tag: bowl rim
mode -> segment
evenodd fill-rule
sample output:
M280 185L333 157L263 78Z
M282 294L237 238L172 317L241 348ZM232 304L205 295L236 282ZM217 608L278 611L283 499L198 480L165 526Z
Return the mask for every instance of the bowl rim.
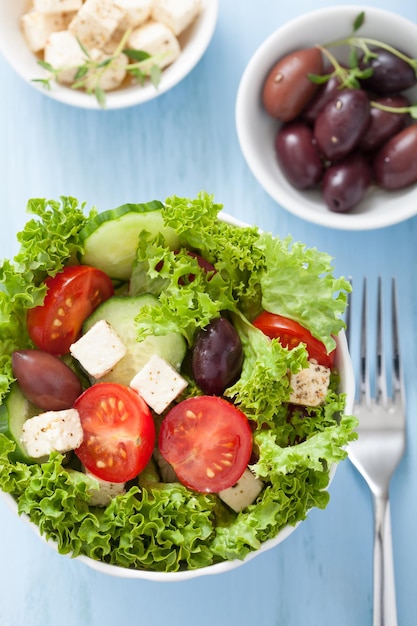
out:
M211 41L215 31L218 19L220 0L202 0L201 12L184 33L187 38L180 55L176 61L162 71L161 81L156 89L150 82L143 86L137 85L106 92L106 102L105 111L131 107L143 104L162 95L182 81L196 66L206 51ZM36 55L30 51L25 41L18 22L13 29L14 20L0 19L0 50L9 64L25 82L38 91L52 99L67 105L90 110L103 110L94 97L79 90L74 90L69 86L53 83L50 90L46 89L40 84L34 81L35 76L33 72L36 67ZM13 53L17 45L26 47L26 51L17 58ZM14 46L9 45L14 41Z
M310 20L317 22L329 17L329 11L333 15L355 18L362 10L372 23L372 16L392 22L393 20L400 28L404 28L407 32L414 31L413 35L417 38L417 24L393 11L372 6L364 6L348 4L336 6L325 7L304 13L288 21L277 28L261 43L250 58L243 72L238 87L235 105L235 124L239 144L246 163L257 181L275 202L285 210L308 222L330 228L355 231L373 230L390 226L414 217L417 211L417 198L415 203L407 201L407 194L411 187L400 190L385 192L376 188L368 190L375 196L389 194L389 200L398 200L399 207L381 215L373 211L353 213L320 212L304 204L299 190L290 187L290 196L284 192L284 199L269 175L264 170L262 165L253 154L251 129L248 108L254 108L260 100L258 86L263 83L264 76L260 77L259 64L272 57L278 38L293 30L311 30Z
M159 572L147 570L132 569L95 560L85 555L77 555L74 559L81 562L90 568L101 573L118 578L140 579L158 582L178 582L227 572L242 566L251 560L277 546L292 534L303 520L299 520L294 526L287 525L274 537L262 543L258 549L248 553L244 559L234 559L220 562L204 567L173 572ZM345 383L344 393L346 397L346 402L343 414L352 415L355 390L355 377L345 332L341 330L336 338L337 345L336 366L342 379ZM41 534L38 526L30 520L26 514L18 515L18 504L11 495L0 490L0 497L12 511L26 522L42 541L58 552L57 543L46 538ZM221 210L218 215L219 219L226 222L239 227L248 227L248 224ZM330 479L327 491L337 469L337 463L330 469ZM71 554L61 556L71 556Z

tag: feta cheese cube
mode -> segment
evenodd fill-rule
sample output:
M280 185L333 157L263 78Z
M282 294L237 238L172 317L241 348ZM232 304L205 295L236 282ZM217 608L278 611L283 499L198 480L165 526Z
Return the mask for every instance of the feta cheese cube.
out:
M119 28L125 31L131 28L133 29L146 22L150 16L153 0L113 0L114 4L116 5L124 11L124 16L119 24Z
M66 12L77 11L81 8L83 0L33 0L33 6L34 10L43 13L62 13Z
M117 334L107 321L103 320L99 320L77 341L70 346L70 352L74 358L78 361L89 375L95 379L100 379L112 369L125 355L128 350Z
M201 0L154 0L152 11L152 18L156 21L164 24L171 29L173 33L177 36L181 33L192 23L199 13L201 9Z
M167 66L177 59L180 54L180 46L178 40L170 29L164 25L150 20L145 24L133 30L128 40L127 47L144 51L157 58L149 60L149 68L156 63L159 67L163 68Z
M101 479L86 469L85 474L97 483L97 488L93 488L89 490L90 496L90 505L104 507L108 505L114 497L124 494L126 491L124 482L118 483L107 481Z
M186 380L166 361L159 356L154 354L148 362L136 375L130 383L130 386L137 391L149 406L158 414L162 413L177 396L186 388L187 384Z
M69 31L88 49L96 48L102 49L106 43L118 28L120 22L124 16L124 11L119 7L114 4L112 0L86 0L78 12L68 26Z
M291 386L290 403L308 406L317 406L324 402L330 382L330 369L320 365L310 360L309 366L290 376L290 388Z
M51 33L65 29L65 20L63 14L49 14L33 11L31 12L24 14L21 19L21 27L26 40L31 51L36 52L43 50Z
M128 59L126 55L122 53L109 64L99 75L95 74L89 75L86 76L86 87L94 90L98 83L101 88L105 91L109 91L118 88L121 84L126 76L126 67L128 63ZM90 57L92 60L100 62L110 57L103 52L96 49L90 50Z
M44 60L56 69L60 69L57 79L62 83L70 83L74 82L78 67L85 63L86 57L75 36L68 31L63 31L55 32L50 35L45 45L44 56Z
M47 456L53 451L64 453L77 448L81 445L83 438L83 432L78 411L75 409L69 409L58 411L48 411L33 417L25 421L23 425L21 441L26 448L29 455L35 458Z
M236 484L229 488L223 490L218 493L219 497L231 508L236 512L239 512L254 502L257 497L264 487L263 482L252 473L252 471L247 468L242 475Z

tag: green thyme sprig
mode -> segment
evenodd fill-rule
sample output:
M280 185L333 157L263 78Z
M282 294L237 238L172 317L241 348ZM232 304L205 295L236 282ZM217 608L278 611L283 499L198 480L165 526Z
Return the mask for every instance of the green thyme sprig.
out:
M365 19L365 12L361 11L354 21L351 36L333 41L323 45L317 44L317 47L329 61L333 69L329 73L322 75L310 74L308 78L317 84L324 84L333 78L337 78L340 89L348 88L357 89L361 88L361 80L365 80L371 76L373 72L372 67L365 67L371 60L377 58L378 54L371 49L373 47L386 50L411 66L417 78L417 60L410 57L388 44L372 38L356 36L356 32L362 27ZM413 119L417 119L417 103L409 106L399 107L391 107L372 100L370 105L384 111L401 114L409 114ZM341 65L329 49L346 45L350 47L347 65ZM361 67L361 58L363 62ZM358 53L362 53L362 57Z
M60 73L69 70L76 70L73 83L69 86L73 89L83 89L89 95L94 96L101 108L105 108L106 102L106 94L101 85L101 80L104 72L119 62L120 55L124 53L133 62L126 65L125 70L137 83L143 86L148 78L156 89L160 82L162 71L160 65L161 56L151 55L144 51L125 47L131 31L127 30L113 54L101 60L93 59L90 53L80 40L77 40L85 56L85 62L80 65L56 68L44 60L39 60L38 64L47 71L49 75L32 80L41 84L50 91L53 82L58 82Z

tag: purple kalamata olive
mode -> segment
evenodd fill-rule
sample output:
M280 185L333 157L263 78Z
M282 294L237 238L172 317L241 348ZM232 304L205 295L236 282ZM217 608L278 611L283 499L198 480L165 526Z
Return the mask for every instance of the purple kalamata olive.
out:
M71 368L54 355L38 350L27 349L13 352L12 357L12 366L14 375L23 393L29 401L44 410L62 410L71 408L77 397L81 394L82 388L80 380Z
M388 190L401 189L417 182L417 122L405 128L388 140L375 155L373 162L373 166L375 181L380 187Z
M372 152L379 148L392 136L402 129L409 119L409 115L405 113L397 113L390 111L386 111L376 106L371 105L370 114L370 122L366 131L359 144L359 149L365 152ZM383 96L372 99L378 105L401 109L410 105L410 101L404 96Z
M323 69L322 53L317 47L296 50L280 59L269 72L264 83L262 93L262 101L267 112L273 117L285 122L295 119L301 112L318 88L317 84L310 80L309 74L321 74Z
M225 389L235 382L240 375L243 359L243 352L240 337L232 324L224 316L211 321L205 328L199 331L194 344L192 356L192 368L194 377L198 385L207 395L222 395Z
M319 148L328 159L333 162L340 160L349 154L356 147L367 128L370 121L370 104L367 94L362 89L344 89L326 104L317 117L314 127L314 134Z
M370 166L365 156L358 152L349 155L343 160L330 166L326 171L324 176L322 189L325 202L329 209L334 212L348 212L361 201L372 179Z
M372 68L372 73L370 77L362 81L362 85L365 89L374 91L382 95L387 95L397 93L407 89L413 86L417 83L417 78L413 67L403 59L389 51L381 48L377 48L371 51L377 55L368 61L360 64L362 68Z
M327 103L342 91L340 87L340 81L337 76L333 76L327 81L324 84L320 85L317 91L302 112L302 118L311 125L314 125L317 116Z
M275 146L278 162L285 176L294 187L301 189L305 189L313 187L321 180L323 172L323 164L313 133L312 129L308 124L299 120L295 120L281 126L276 135Z

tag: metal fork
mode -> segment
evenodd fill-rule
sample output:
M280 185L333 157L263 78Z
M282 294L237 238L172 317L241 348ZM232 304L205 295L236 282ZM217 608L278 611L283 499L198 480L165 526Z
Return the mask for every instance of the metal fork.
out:
M405 396L399 345L397 296L395 279L392 279L391 300L391 324L390 333L392 338L391 355L391 390L389 394L386 371L386 361L383 344L383 304L381 279L379 277L377 293L375 375L375 393L371 393L370 366L367 351L368 336L367 325L368 310L366 278L363 285L360 340L360 360L358 388L359 397L355 403L354 413L359 420L358 433L358 440L351 443L348 450L349 458L365 479L373 495L374 515L374 541L373 564L374 571L373 592L373 626L397 626L397 618L393 550L392 545L389 488L391 478L404 452L406 439ZM347 313L347 336L350 347L352 342L351 333L351 298Z

